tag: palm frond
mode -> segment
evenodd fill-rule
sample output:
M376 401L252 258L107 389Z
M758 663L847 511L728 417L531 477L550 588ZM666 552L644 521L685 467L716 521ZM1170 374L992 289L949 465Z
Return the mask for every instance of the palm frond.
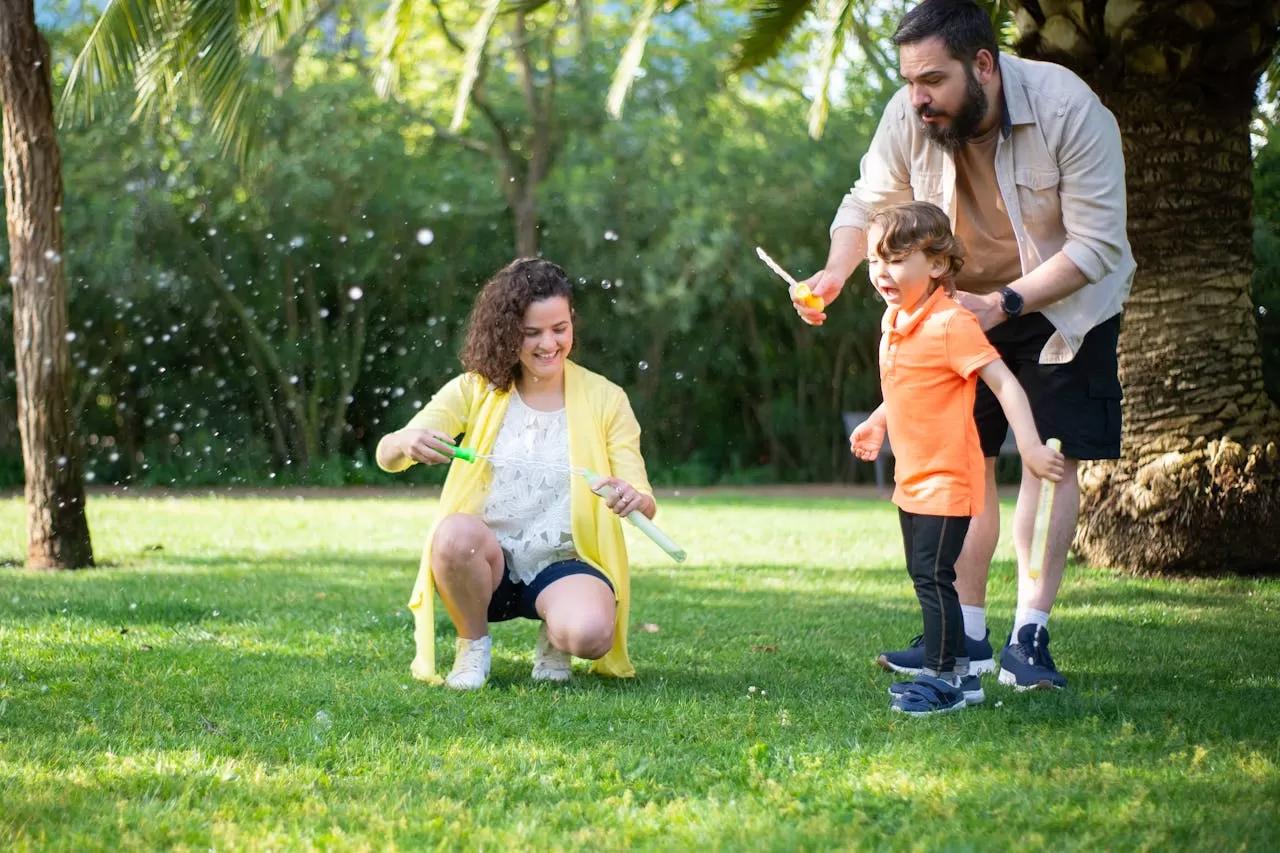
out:
M760 0L751 7L747 32L738 47L737 56L732 70L736 72L750 70L763 64L778 55L795 29L807 14L815 9L818 0Z
M521 12L527 14L533 13L553 0L506 0L501 11L505 13L510 13Z
M206 113L206 118L225 153L232 153L243 163L256 130L248 117L256 111L257 87L248 70L251 55L269 53L311 22L307 12L318 5L317 0L276 0L267 4L244 0L109 0L79 55L75 59L59 108L64 118L91 120L106 103L123 99L132 90L135 118L172 112L183 96L193 96Z
M652 21L664 0L647 0L637 18L630 37L614 74L606 102L606 107L610 116L616 119L621 116L623 104L634 81L636 72L642 59Z
M830 90L837 63L842 53L848 36L853 28L858 25L855 19L856 0L844 0L828 6L824 28L824 35L819 57L818 75L819 79L819 89L810 107L808 118L809 135L814 139L821 138L830 110Z
M472 91L479 76L480 68L493 26L504 0L485 0L485 6L480 17L468 36L467 51L453 115L450 126L450 131L457 132L461 128L467 105L470 100Z
M377 73L374 83L376 92L379 97L386 98L398 91L400 76L400 64L399 53L408 37L413 20L414 4L413 0L391 0L375 30L375 42L378 46Z

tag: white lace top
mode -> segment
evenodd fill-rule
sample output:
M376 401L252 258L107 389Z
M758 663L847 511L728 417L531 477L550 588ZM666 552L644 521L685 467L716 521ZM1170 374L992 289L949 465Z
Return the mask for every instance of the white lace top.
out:
M571 530L568 426L566 411L545 412L530 408L513 389L508 408L491 452L494 457L493 479L484 507L484 521L494 532L504 552L512 579L529 583L542 569L555 562L576 557Z

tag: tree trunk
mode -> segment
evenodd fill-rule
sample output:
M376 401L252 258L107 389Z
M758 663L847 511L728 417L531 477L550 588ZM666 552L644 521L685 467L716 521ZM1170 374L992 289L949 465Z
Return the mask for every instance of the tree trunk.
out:
M1068 65L1087 80L1118 119L1125 149L1130 239L1138 266L1120 337L1120 374L1125 392L1122 459L1085 466L1082 472L1083 507L1074 547L1087 561L1137 572L1280 572L1280 414L1263 390L1257 327L1249 291L1253 263L1250 122L1258 79L1273 57L1280 20L1280 0L1202 0L1193 4L1148 0L1085 0L1080 5L1023 1L1018 3L1019 53Z
M1076 546L1089 561L1135 569L1207 572L1280 570L1280 448L1280 414L1264 392L1257 333L1249 291L1252 264L1251 175L1247 103L1227 117L1150 90L1108 98L1124 132L1129 166L1130 234L1139 270L1125 316L1121 342L1121 378L1126 390L1123 459L1091 466L1084 472L1085 506Z
M1215 111L1166 90L1147 88L1106 97L1120 124L1126 150L1131 240L1139 270L1124 315L1119 368L1126 395L1122 460L1088 466L1083 476L1086 497L1075 546L1088 561L1140 571L1161 570L1207 573L1280 570L1280 414L1264 391L1256 323L1249 294L1252 266L1251 97Z
M70 397L70 365L67 341L67 291L62 259L62 186L60 152L56 141L48 46L35 24L33 0L0 0L0 100L3 106L3 157L10 259L10 280L14 293L14 332L19 427L23 446L28 535L28 567L37 569L78 568L93 565L79 452Z

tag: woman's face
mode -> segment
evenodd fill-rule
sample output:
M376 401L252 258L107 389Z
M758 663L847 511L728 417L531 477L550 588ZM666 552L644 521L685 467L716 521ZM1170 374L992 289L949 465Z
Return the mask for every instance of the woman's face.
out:
M562 296L556 296L531 303L526 310L523 319L523 338L519 358L523 371L523 378L534 381L551 381L559 379L563 373L565 360L569 356L573 343L573 327L572 314L568 300Z

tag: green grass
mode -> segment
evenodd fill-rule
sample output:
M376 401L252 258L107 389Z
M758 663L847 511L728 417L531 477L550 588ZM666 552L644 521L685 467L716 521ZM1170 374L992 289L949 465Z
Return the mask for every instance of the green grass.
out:
M661 523L692 555L681 567L635 537L631 649L640 677L620 683L581 675L568 687L533 686L528 677L535 626L523 621L496 626L494 671L486 690L464 696L410 680L411 620L405 605L433 501L421 499L97 499L89 505L97 555L108 567L77 574L37 575L13 567L22 550L22 503L0 499L0 617L0 846L16 849L416 850L425 848L690 849L1278 849L1280 838L1280 582L1254 579L1144 581L1079 567L1072 569L1052 624L1055 655L1072 688L1057 694L1018 694L987 679L987 704L941 719L907 720L888 711L888 675L873 667L873 655L916 634L920 618L901 561L896 515L885 503L716 498L665 501ZM991 582L993 636L1010 627L1014 571L1004 542ZM446 659L453 631L440 621Z

